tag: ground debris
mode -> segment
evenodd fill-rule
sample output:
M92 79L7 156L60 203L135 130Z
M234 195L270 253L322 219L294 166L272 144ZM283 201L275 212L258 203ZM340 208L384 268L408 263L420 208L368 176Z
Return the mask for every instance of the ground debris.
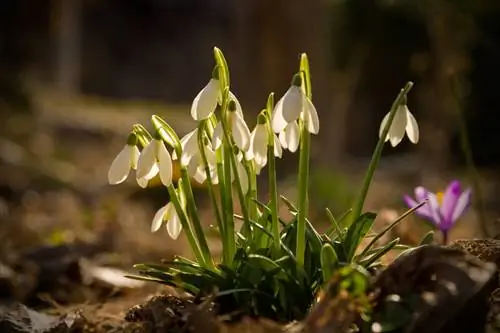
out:
M75 333L83 332L86 320L80 312L69 313L61 316L53 316L35 311L19 303L17 306L9 309L6 308L0 309L0 332L5 333Z

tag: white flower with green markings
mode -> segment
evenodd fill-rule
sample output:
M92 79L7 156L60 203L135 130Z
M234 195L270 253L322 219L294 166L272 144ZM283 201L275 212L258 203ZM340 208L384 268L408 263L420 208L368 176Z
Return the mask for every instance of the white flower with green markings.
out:
M401 142L404 137L405 133L406 133L410 141L414 144L418 143L419 139L419 129L418 124L415 118L409 110L406 104L401 104L398 108L394 117L393 121L385 139L386 143L388 140L394 148L396 146ZM383 119L380 126L379 133L379 137L382 137L383 131L389 119L390 113L387 113Z
M152 179L159 174L161 182L165 186L170 186L172 183L172 177L173 169L171 156L166 147L164 141L160 138L155 138L148 143L141 153L137 165L137 172L136 174L139 185L143 184Z
M131 132L127 143L114 159L109 169L108 174L108 182L112 185L119 184L123 182L127 179L131 169L137 169L138 160L140 155L139 149L136 147L137 142L137 138L135 134Z

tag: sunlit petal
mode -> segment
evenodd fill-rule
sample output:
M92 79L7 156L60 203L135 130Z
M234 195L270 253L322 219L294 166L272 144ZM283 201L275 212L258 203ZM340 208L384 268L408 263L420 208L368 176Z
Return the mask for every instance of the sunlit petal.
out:
M384 117L381 123L379 130L379 138L381 138L384 130L389 118L390 114L391 113L387 113ZM388 133L385 139L384 139L386 143L389 139L389 135Z
M118 154L113 161L109 169L108 174L108 179L109 183L113 185L121 183L127 178L130 172L131 166L131 161L133 157L132 154L132 150L128 148L130 146L126 145Z
M406 111L407 122L406 123L406 132L408 137L411 142L415 144L418 143L419 139L419 129L417 121L409 110L406 105L404 107Z
M289 123L287 127L285 129L285 139L287 143L287 148L290 152L294 152L298 150L300 139L300 133L299 128L297 122L293 122Z
M288 124L288 122L284 119L283 114L283 106L284 98L286 97L282 97L278 102L273 110L271 122L272 128L275 133L281 133L285 128Z
M164 144L163 141L159 141L158 144L157 150L158 163L160 179L164 186L170 186L172 183L172 171L173 169L171 156Z
M190 162L191 158L195 155L199 153L198 146L198 130L196 127L196 129L187 134L181 141L182 151L181 160L180 162L182 166L187 166Z
M449 224L451 222L454 211L461 194L461 187L460 182L455 180L450 183L447 187L444 194L443 199L441 206L441 214L445 222Z
M180 234L182 230L182 225L180 221L180 219L175 209L175 206L171 203L169 203L168 212L167 211L168 220L166 225L167 231L170 237L174 240L176 240Z
M282 114L284 120L288 123L290 123L298 119L303 109L304 104L303 94L300 87L292 85L288 90L283 97Z
M156 232L160 228L162 224L165 219L166 213L168 209L169 205L169 203L158 210L154 215L151 227L151 232Z
M218 94L219 90L219 84L218 80L211 79L208 83L198 94L193 101L191 108L191 115L194 120L202 120L208 118L214 112L217 105Z
M143 178L149 180L156 176L159 170L156 164L156 140L152 140L142 151L138 160L136 175L137 178Z
M279 138L275 135L273 133L274 145L274 156L277 157L281 158L282 156L282 146L281 146Z
M319 120L318 115L316 109L314 105L310 99L304 96L304 112L306 116L307 122L307 127L309 132L313 134L318 134L319 130Z
M144 178L136 178L138 185L142 188L147 188L149 180Z
M394 147L398 145L404 137L406 129L406 114L405 110L401 107L400 106L397 112L396 110L395 118L394 116L393 122L389 131L389 138L392 146Z
M234 141L236 145L239 149L243 151L247 151L249 146L250 140L250 132L248 127L246 123L242 117L236 112L232 114L232 133Z
M443 227L442 226L442 218L440 213L440 209L438 200L435 194L433 193L429 193L428 198L429 211L431 215L431 221L439 228Z

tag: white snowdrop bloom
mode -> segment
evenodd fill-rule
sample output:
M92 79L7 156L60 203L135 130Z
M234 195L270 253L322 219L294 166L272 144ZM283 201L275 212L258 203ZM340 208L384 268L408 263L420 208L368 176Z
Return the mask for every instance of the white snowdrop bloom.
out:
M295 121L300 117L302 120L307 121L307 128L310 133L317 134L319 131L319 119L316 109L311 101L304 93L302 87L301 89L302 80L299 74L296 74L293 79L292 84L285 94L277 103L273 111L272 118L272 128L275 133L281 133L287 126L289 124Z
M216 125L214 129L212 141L212 145L213 149L218 149L222 144L223 136L224 136L222 124L219 120Z
M207 178L206 170L203 161L202 156L200 151L198 154L194 155L189 164L187 168L188 175L193 178L200 184L203 184ZM218 184L218 179L217 168L216 164L217 162L215 153L208 144L205 147L205 153L207 160L212 184Z
M269 137L269 133L266 127L265 120L259 117L257 124L252 132L250 140L250 145L249 149L245 155L247 160L253 160L255 164L257 174L260 174L260 170L267 164L268 159ZM281 158L282 154L282 149L281 144L277 136L273 134L274 146L274 156Z
M172 174L173 172L172 159L170 154L166 148L162 139L155 138L145 147L140 156L138 162L136 175L140 186L146 180L150 180L156 176L159 173L161 181L165 186L170 186L172 183Z
M191 115L193 119L197 121L205 119L211 116L215 110L218 103L219 95L219 80L212 78L207 84L197 95L193 101L191 108Z
M114 185L119 184L126 180L129 174L131 169L136 169L140 153L139 150L135 144L131 145L132 144L127 143L114 159L109 169L108 174L108 180L110 184Z
M189 165L190 161L193 157L195 155L199 153L198 144L198 127L181 138L180 142L182 150L181 158L180 163L183 167ZM172 156L175 161L177 159L177 155L175 151L174 151Z
M389 141L393 147L397 146L402 140L405 134L406 133L410 141L415 144L419 142L419 129L418 124L416 120L406 105L400 105L397 110L390 128L388 133L385 139L385 142ZM390 113L387 113L383 119L380 126L379 131L379 137L381 137L384 129L389 119Z
M300 139L300 134L299 127L296 121L294 121L286 125L283 131L279 133L279 140L283 149L287 149L292 153L298 150Z
M233 139L235 144L241 151L246 152L248 149L250 142L250 131L244 119L242 114L238 113L236 110L236 104L233 99L229 104L230 119L231 125L231 131Z
M151 228L151 232L155 232L159 230L163 222L166 221L166 225L167 231L169 235L173 240L177 239L182 229L182 225L178 214L172 202L170 202L164 206L157 211L153 218Z

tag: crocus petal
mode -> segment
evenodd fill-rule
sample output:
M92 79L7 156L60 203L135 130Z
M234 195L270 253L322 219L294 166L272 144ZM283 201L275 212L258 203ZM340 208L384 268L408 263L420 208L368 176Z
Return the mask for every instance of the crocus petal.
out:
M427 219L432 219L432 216L429 214L427 206L430 204L426 203L424 205L416 210L415 213L420 216ZM405 203L410 209L416 207L420 202L415 201L414 199L407 195L403 195L403 199Z
M443 201L441 207L441 214L446 224L452 224L452 217L459 198L461 194L461 187L460 182L455 180L450 183L446 189L444 194Z
M251 135L248 127L243 118L236 112L232 114L232 133L234 141L237 147L243 151L247 151L249 146L250 140Z
M437 198L435 194L433 193L429 193L428 198L429 211L431 215L431 220L436 226L442 230L442 220L440 212L439 203Z
M218 149L222 144L222 140L224 135L223 133L223 129L221 121L216 124L216 126L213 133L212 144L213 149Z
M130 172L131 166L132 150L128 148L130 146L126 145L125 146L114 159L109 169L108 174L108 179L109 183L113 185L122 183L128 176Z
M308 131L313 134L318 134L319 130L319 120L317 112L315 107L310 99L304 96L304 111L305 115L307 118L307 123Z
M292 85L288 90L283 97L282 114L284 120L288 123L292 122L298 119L303 109L303 104L304 100L303 98L303 94L300 87Z
M465 211L470 203L471 191L470 189L466 189L460 196L458 200L451 218L451 222L455 223Z
M169 204L167 204L158 210L154 215L151 227L151 232L156 232L161 226L165 218L167 210L168 210Z
M406 105L404 107L406 111L406 115L407 119L406 124L406 132L408 137L411 142L415 144L418 143L419 139L419 129L417 121L409 110Z
M195 121L202 120L208 118L214 112L217 105L218 94L219 90L219 84L218 80L211 79L208 83L198 94L193 101L191 108L191 115Z
M274 156L277 157L281 158L282 156L282 147L279 140L278 136L277 136L273 134L274 144Z
M156 162L156 150L157 140L151 140L148 144L143 150L139 158L138 163L136 174L136 178L143 178L149 180L155 177L159 171Z
M429 195L429 191L423 187L419 186L415 188L415 198L418 203L425 201L428 197ZM418 209L418 213L429 218L432 216L430 210L430 205L427 203Z
M164 142L159 140L157 150L158 163L160 179L164 186L170 186L172 183L172 159L170 154L166 148Z
M174 240L176 240L180 234L180 233L182 229L182 225L181 223L178 215L173 204L169 203L168 205L170 205L168 208L167 217L168 215L168 221L166 225L167 231L170 237Z
M272 128L275 133L281 133L285 128L288 124L288 122L284 119L283 114L283 107L284 97L282 97L278 102L273 110L271 122Z
M402 140L405 134L406 128L406 113L402 107L400 106L394 117L393 122L389 131L389 139L393 147L397 146Z

